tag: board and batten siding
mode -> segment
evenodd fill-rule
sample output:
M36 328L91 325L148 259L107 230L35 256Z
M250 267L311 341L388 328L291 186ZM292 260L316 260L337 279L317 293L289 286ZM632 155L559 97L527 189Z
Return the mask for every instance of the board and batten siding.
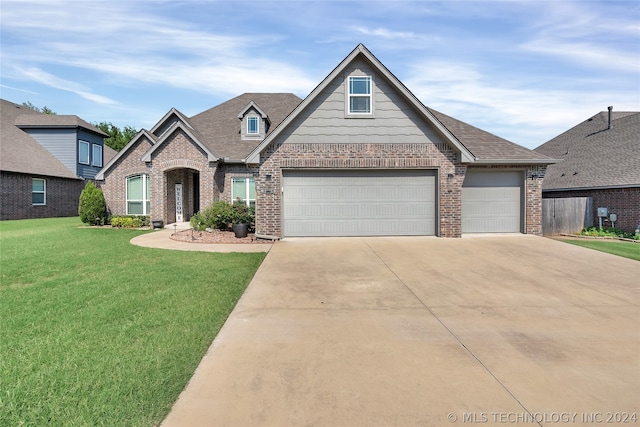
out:
M46 149L74 174L77 174L77 135L75 129L26 129L27 133L41 145Z
M357 61L351 66L344 73L329 84L281 135L282 141L290 143L323 143L328 142L340 144L367 143L443 143L443 139L429 126L415 109L411 106L390 86L383 76L377 74L363 61ZM373 109L374 113L372 117L346 117L345 110L347 101L345 81L352 75L369 75L373 77Z

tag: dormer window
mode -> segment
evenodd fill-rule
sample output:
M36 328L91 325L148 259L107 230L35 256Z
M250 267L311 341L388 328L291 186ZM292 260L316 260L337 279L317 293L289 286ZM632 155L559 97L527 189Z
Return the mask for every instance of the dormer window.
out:
M241 122L240 131L241 139L252 140L254 141L265 137L270 125L270 121L267 115L255 102L252 101L242 109L238 115L238 118Z
M372 112L372 80L370 76L350 76L348 79L348 114L358 115L361 114L366 114L370 115Z
M258 117L248 117L247 120L247 135L258 135L259 133L259 121Z

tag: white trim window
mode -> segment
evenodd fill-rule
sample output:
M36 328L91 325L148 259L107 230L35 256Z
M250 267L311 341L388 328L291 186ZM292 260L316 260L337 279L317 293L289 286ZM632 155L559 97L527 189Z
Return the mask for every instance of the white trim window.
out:
M126 215L150 215L150 188L149 176L145 174L131 176L126 178Z
M90 146L89 142L81 140L79 140L78 147L78 160L80 164L84 164L89 165L90 163Z
M44 179L32 178L32 204L35 206L41 206L46 205L46 180Z
M101 145L97 144L93 144L92 147L92 166L101 167L103 166L103 148Z
M372 114L372 78L369 76L350 76L348 79L348 113L357 115L361 114L365 114L369 115Z
M256 201L256 191L255 182L254 178L232 178L232 202L240 201L250 207L255 207Z
M249 135L255 135L259 134L259 122L258 117L248 117L247 120L247 128L246 133Z

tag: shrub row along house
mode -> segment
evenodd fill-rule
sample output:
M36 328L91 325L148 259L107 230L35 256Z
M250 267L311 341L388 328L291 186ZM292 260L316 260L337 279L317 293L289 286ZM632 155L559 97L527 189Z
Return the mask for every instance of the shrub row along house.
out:
M640 227L640 112L615 112L610 106L609 111L600 112L535 149L535 151L562 160L560 163L549 166L543 186L543 198L554 198L590 197L592 201L592 210L586 214L591 216L589 223L599 225L598 208L607 208L606 226L614 225L630 234ZM610 214L615 214L616 222L609 221Z
M188 221L191 215L217 200L240 201L256 207L256 235L268 237L314 236L427 235L459 238L463 232L515 232L541 234L542 182L547 165L554 160L426 107L363 45L358 45L303 101L291 94L246 93L190 118L173 108L150 130L143 130L106 165L95 178L104 181L102 185L109 208L114 215L141 214L169 223Z
M93 179L104 165L115 156L116 152L104 144L105 133L74 115L50 115L4 100L0 100L0 220L17 219L74 216L78 215L78 200L87 179Z

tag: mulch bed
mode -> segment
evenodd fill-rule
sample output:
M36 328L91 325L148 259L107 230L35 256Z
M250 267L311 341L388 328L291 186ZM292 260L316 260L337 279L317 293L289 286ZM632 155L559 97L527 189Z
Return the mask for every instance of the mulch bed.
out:
M230 231L215 230L213 231L195 231L190 229L172 233L170 238L177 241L192 243L223 244L272 244L274 241L255 238L255 234L250 234L244 238L236 238L234 232Z

